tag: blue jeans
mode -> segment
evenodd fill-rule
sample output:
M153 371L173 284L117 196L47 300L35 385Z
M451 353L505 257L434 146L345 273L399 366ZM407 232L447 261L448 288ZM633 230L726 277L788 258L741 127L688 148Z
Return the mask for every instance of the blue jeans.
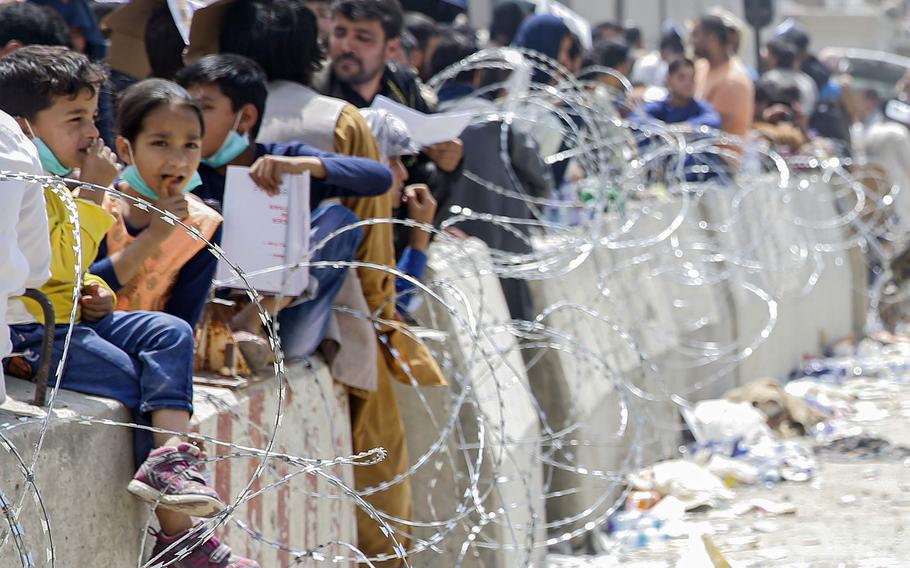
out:
M334 301L344 282L348 268L310 267L309 276L318 282L316 297L305 302L287 307L278 313L279 333L284 353L288 360L304 358L312 354L323 340L331 320ZM313 210L311 244L315 244L336 230L359 221L355 214L349 209L340 205L326 205ZM311 262L322 261L351 262L363 237L363 229L357 228L343 233L333 238L310 258Z
M74 327L60 387L73 391L114 399L131 409L138 423L148 425L149 413L161 409L177 409L192 412L194 345L192 328L182 319L161 312L130 312L117 311L97 322L83 322ZM13 348L19 352L29 352L28 359L33 368L37 368L44 327L38 324L11 325ZM135 430L134 453L138 464L144 461L152 447L152 434L144 430ZM62 355L67 327L59 324L56 328L51 370L56 369ZM48 383L53 385L55 377L51 376Z

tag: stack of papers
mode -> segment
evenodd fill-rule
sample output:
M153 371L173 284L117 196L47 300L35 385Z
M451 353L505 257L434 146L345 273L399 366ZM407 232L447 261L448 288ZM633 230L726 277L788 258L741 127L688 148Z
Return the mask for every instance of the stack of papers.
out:
M275 267L299 263L305 260L309 247L310 225L309 197L310 191L310 174L286 175L281 186L281 192L274 198L254 184L249 174L250 168L230 166L227 170L223 207L224 222L222 247L227 257L243 271L252 286L263 293L299 296L307 288L308 268L289 270L268 270ZM216 277L218 286L245 289L243 281L236 277L224 261L219 261Z

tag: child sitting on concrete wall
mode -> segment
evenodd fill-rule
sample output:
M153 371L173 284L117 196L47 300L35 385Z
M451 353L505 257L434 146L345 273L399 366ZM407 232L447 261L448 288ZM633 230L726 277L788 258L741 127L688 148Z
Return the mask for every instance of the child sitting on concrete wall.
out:
M72 310L77 317L60 386L79 392L116 399L135 412L138 420L167 431L152 434L155 449L146 458L142 448L148 449L149 431L136 429L136 459L143 462L129 485L130 492L146 501L159 503L156 512L161 527L152 556L174 566L201 566L243 568L259 566L251 561L236 557L212 536L201 543L203 531L195 531L192 516L212 517L225 508L217 493L206 485L199 468L202 451L179 433L189 432L192 409L193 335L188 323L165 313L115 311L116 297L106 282L86 269L89 260L95 258L100 243L115 220L101 205L103 193L88 190L73 195L80 222L79 235L64 200L47 187L45 191L52 254L50 279L41 289L54 305L57 323L53 355L55 368L61 358ZM106 73L82 55L64 48L27 47L0 59L0 109L14 116L36 144L46 171L59 176L79 168L83 178L109 185L117 172L106 154L93 121ZM34 318L11 325L14 350L39 352L44 331ZM202 138L202 111L187 97L173 99L164 106L171 110L183 109L197 118L196 138ZM174 563L184 547L196 545L188 555ZM74 304L73 289L81 282L81 291ZM82 264L75 252L81 242ZM163 105L149 104L150 111Z
M159 79L150 79L133 85L122 93L117 109L116 124L118 135L115 146L121 160L127 165L115 187L126 194L148 200L161 209L172 213L185 224L196 229L208 240L219 242L222 218L216 211L188 192L199 185L198 169L201 154L202 126L191 97L179 85ZM203 241L193 237L185 230L162 220L160 216L134 206L129 200L109 197L103 204L116 221L103 240L98 260L90 267L90 272L104 279L118 295L117 309L160 311L176 316L195 327L209 294L218 260L205 248Z
M373 160L324 152L302 143L271 144L253 143L257 138L268 94L266 77L259 65L245 57L233 54L208 55L180 71L176 79L193 94L205 109L206 133L202 143L203 163L200 169L203 184L193 192L210 202L221 204L224 196L227 166L250 166L252 179L267 193L276 193L285 175L309 172L311 176L310 198L313 232L311 240L314 244L335 231L359 221L352 211L339 204L325 201L336 198L376 196L387 192L393 180L388 168ZM310 268L311 277L319 282L316 298L308 299L287 298L280 305L274 297L266 297L261 304L270 311L278 310L279 330L286 358L293 359L309 356L322 342L329 325L333 303L345 279L346 269L330 267ZM311 255L310 261L351 261L364 233L356 228L339 233ZM252 368L260 367L268 361L264 354L269 346L263 339L254 344L250 341L241 342L240 347ZM233 319L234 330L257 334L261 328L258 313L250 306Z

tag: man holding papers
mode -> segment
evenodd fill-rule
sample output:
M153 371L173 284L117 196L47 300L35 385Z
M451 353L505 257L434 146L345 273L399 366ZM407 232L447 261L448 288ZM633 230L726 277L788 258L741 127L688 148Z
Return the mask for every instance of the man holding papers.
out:
M390 55L398 49L403 25L403 14L398 0L339 0L332 5L333 32L329 44L331 63L314 80L314 86L325 95L345 100L359 108L370 107L379 95L425 115L432 111L422 97L415 75L387 64ZM390 456L384 461L368 468L355 468L355 486L360 491L394 480L407 470L409 462L402 423L390 378L395 378L409 384L407 376L386 348L382 350L388 362L380 368L377 391L358 393L351 398L354 450L359 451L381 446L388 450ZM455 132L453 139L439 140L422 148L422 153L408 164L409 182L428 185L434 192L460 178L464 147ZM421 385L445 384L441 372L425 347L392 330L383 329L389 342L408 364L411 373ZM412 510L409 480L405 479L367 497L371 504L393 518L410 519ZM391 542L368 516L358 509L358 546L369 556L384 554L395 555ZM374 564L383 567L399 566L401 562L393 560ZM399 532L396 536L400 543L407 545L406 535ZM409 240L404 236L397 242L405 244Z
M397 50L403 25L403 16L398 0L369 1L361 0L344 0L333 4L333 32L329 45L330 64L315 80L317 89L325 94L345 100L359 108L371 106L378 94L425 114L432 111L422 96L415 76L408 71L399 69L386 62L390 54ZM440 173L457 176L463 153L461 140L454 138L424 147L422 157L418 162L422 167L431 162ZM426 178L433 173L415 171L417 167L411 166L411 179L420 182L435 181Z

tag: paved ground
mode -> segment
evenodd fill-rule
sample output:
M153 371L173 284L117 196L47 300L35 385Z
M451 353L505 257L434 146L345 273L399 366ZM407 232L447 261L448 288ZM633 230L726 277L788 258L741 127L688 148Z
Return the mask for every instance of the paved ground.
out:
M783 483L772 488L758 487L737 490L736 502L758 497L794 504L796 514L774 517L751 513L731 519L729 513L721 510L691 515L691 520L707 522L714 534L713 540L732 566L814 567L910 567L910 460L870 461L820 460L818 473L813 481L806 483ZM550 557L550 567L596 568L618 566L640 568L644 567L677 566L681 553L687 547L687 538L653 543L646 549L585 558ZM874 402L889 411L890 417L877 423L863 423L864 428L898 444L910 445L910 386L901 387L901 396Z

